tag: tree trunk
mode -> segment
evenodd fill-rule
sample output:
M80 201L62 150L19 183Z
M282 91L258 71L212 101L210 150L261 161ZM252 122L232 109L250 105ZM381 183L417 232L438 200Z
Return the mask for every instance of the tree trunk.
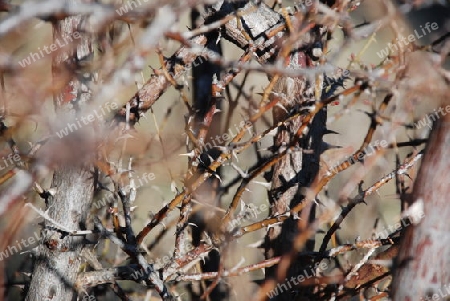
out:
M249 46L247 37L252 38L255 46L258 61L262 64L275 61L280 51L284 51L283 46L290 43L287 68L298 69L312 68L319 65L318 57L313 57L317 48L322 48L325 28L317 25L308 32L297 38L290 38L286 31L280 31L273 37L269 39L264 38L268 32L274 31L283 21L284 17L263 3L254 8L254 3L239 1L233 5L225 2L220 9L226 14L238 8L250 11L241 17L240 23L244 24L245 33L234 18L225 25L225 37L240 47L245 49ZM326 131L326 107L316 114L309 127L309 131L296 144L297 149L275 164L270 179L272 185L268 195L271 206L270 216L275 216L285 213L299 203L303 199L302 188L307 187L311 184L318 172L320 155L323 142L322 138ZM306 112L308 106L313 106L315 101L319 101L321 96L316 90L323 85L303 77L292 78L282 76L275 85L273 90L275 97L280 97L279 104L283 107L275 107L273 113L273 125L285 120L291 114L299 112ZM282 224L270 228L266 236L264 245L266 259L285 254L292 250L292 241L297 233L297 219L291 216ZM291 143L297 131L303 122L304 116L299 116L279 128L275 140L275 151L280 152ZM291 275L297 275L311 263L308 259L298 258L291 266L287 272L288 279ZM315 204L301 214L311 221L315 216ZM276 272L278 265L266 269L266 279L277 278ZM277 300L292 300L292 291L287 291L277 296ZM314 247L314 240L309 240L304 250L312 251Z
M44 300L61 301L76 300L77 295L74 284L82 262L80 254L84 244L84 236L72 236L55 226L52 222L45 220L31 283L26 299L28 301L40 301ZM55 195L47 197L47 213L50 218L70 231L86 229L86 222L93 196L94 183L93 176L83 156L57 162L58 166L54 173L52 186L57 189ZM82 33L79 27L83 25L81 17L68 17L54 25L54 38L60 42L73 40L72 44L65 46L53 60L53 74L56 87L68 73L72 76L72 71L76 74L79 63L91 57L92 49L89 38L86 34ZM62 93L54 97L58 117L65 120L65 112L73 108L77 109L90 98L90 93L86 83L92 79L83 72L83 76L74 76L65 86ZM81 133L71 133L62 141L68 142ZM56 151L62 152L64 148Z
M298 142L294 151L282 159L274 166L271 180L272 184L269 194L269 199L271 206L271 217L283 214L299 204L304 198L302 188L308 187L313 181L319 170L319 162L323 139L326 129L326 108L318 112L311 123L309 130ZM280 102L284 108L275 107L273 111L273 123L277 124L289 117L289 114L305 111L308 105L315 105L314 84L309 84L305 78L281 78L274 88L274 92L282 94ZM265 247L266 259L283 255L292 251L293 240L298 233L298 218L291 216L281 224L270 228L266 236ZM298 116L291 121L279 127L275 140L275 146L279 153L292 142L303 121L304 116ZM311 259L298 257L291 265L286 274L287 278L298 275L306 268L312 264ZM290 56L289 68L305 68L310 60L304 52L298 52ZM301 217L313 222L315 216L315 203L313 206L304 208L308 211L303 213ZM293 291L284 291L273 300L292 300ZM266 278L279 278L276 272L278 265L266 270ZM310 239L304 247L304 251L314 251L314 240ZM296 295L303 295L304 293L297 292Z
M77 295L73 288L81 263L80 253L84 244L82 236L72 236L54 228L51 222L45 221L45 225L41 235L41 241L30 287L26 299L28 301L52 300L52 301L75 300ZM48 213L50 218L72 230L85 230L85 223L93 194L93 182L91 173L85 167L66 166L60 168L55 172L52 183L52 187L57 187L57 192L55 196L48 199Z
M403 238L396 265L397 269L394 278L393 288L394 292L394 301L427 300L431 299L419 299L429 297L433 300L441 300L450 295L450 224L448 220L450 213L450 205L448 199L450 192L450 115L446 113L437 123L432 132L413 192L413 201L423 205L423 218L421 222L408 228Z

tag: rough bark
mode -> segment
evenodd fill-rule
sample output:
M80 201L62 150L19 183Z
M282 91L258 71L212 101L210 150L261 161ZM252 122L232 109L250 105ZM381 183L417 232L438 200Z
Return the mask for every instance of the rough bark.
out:
M45 220L31 283L26 299L28 301L39 301L44 300L61 301L75 300L77 296L74 286L81 264L80 254L84 244L84 236L73 236L55 227L51 221ZM70 231L86 229L86 221L93 195L94 182L92 173L83 158L70 158L73 160L58 162L58 166L54 173L52 184L57 190L55 196L49 196L47 200L47 211L50 218ZM78 40L74 39L76 48L66 47L53 59L53 74L56 87L68 72L76 70L80 63L90 57L92 50L89 37L81 33L80 27L83 26L81 17L69 17L56 23L54 27L55 39L74 37L78 33L82 38ZM76 110L91 97L86 83L92 78L84 76L78 76L67 83L62 93L54 97L57 113L60 118L65 118ZM74 133L63 139L72 139L74 134L79 133Z
M238 9L249 12L240 17L240 24L234 18L224 26L224 37L244 49L248 48L250 36L258 61L262 64L267 64L276 58L283 44L290 43L292 52L288 55L288 68L297 69L311 68L318 65L318 57L311 56L313 48L322 48L323 27L317 25L309 32L303 35L297 40L288 41L289 36L285 30L279 30L284 24L284 19L281 15L262 3L256 7L252 2L224 3L220 9L222 14L230 13ZM303 199L302 188L307 187L312 183L319 169L319 159L322 148L322 139L326 129L326 109L323 109L315 116L308 131L297 144L297 149L287 156L274 166L270 179L272 186L269 192L269 199L271 206L270 216L280 215L299 203ZM312 105L321 97L316 93L314 80L310 81L303 77L294 78L282 77L277 81L272 92L275 96L280 98L280 106L273 109L273 124L283 121L291 114L307 111L307 107ZM264 241L266 259L282 255L292 249L292 240L297 232L297 219L291 217L282 224L270 228ZM303 121L303 116L299 116L288 123L280 127L275 138L275 151L280 152L291 143L294 136ZM310 264L310 260L298 258L289 269L287 276L297 275ZM277 277L276 273L277 265L266 270L266 278ZM277 300L291 300L293 292L285 292L277 296ZM314 219L314 205L305 216L309 219ZM314 241L310 240L304 250L312 251L314 247Z
M54 228L51 222L46 221L41 236L41 240L29 290L26 299L28 301L53 300L51 301L73 300L77 295L73 288L81 263L80 253L84 244L82 236L72 236ZM93 193L93 182L91 173L83 167L67 166L59 168L55 173L52 184L58 189L56 195L48 199L48 214L54 220L72 230L80 230L84 229L89 206Z
M301 202L304 198L303 189L311 184L318 172L320 155L323 141L322 139L326 129L326 109L322 109L314 118L307 133L297 142L295 150L281 160L274 166L271 178L272 185L268 195L271 206L270 215L275 216L283 214ZM282 108L276 107L273 111L273 123L277 124L296 112L308 112L308 105L313 105L316 100L314 91L315 85L304 78L281 78L274 87L274 92L278 94ZM298 232L298 218L291 216L282 224L270 228L267 234L265 244L266 259L285 254L291 251L293 246L293 240ZM278 128L278 132L275 138L275 147L278 152L283 150L286 146L290 145L303 121L304 117L300 115L289 122ZM302 51L291 54L289 68L306 68L311 59ZM296 276L312 263L309 259L299 257L292 264L287 273L287 277ZM310 211L300 214L311 222L315 216L315 206L303 209ZM275 300L292 300L293 292L286 291L276 297ZM266 277L277 277L276 266L266 270ZM314 251L314 240L310 239L304 249L306 251Z
M449 246L450 242L448 216L450 216L450 206L448 199L450 192L450 115L446 113L437 123L432 132L413 192L412 202L423 203L423 218L420 223L407 229L403 239L397 260L393 286L394 292L394 301L426 300L421 298L432 298L432 300L441 300L450 295L450 250Z

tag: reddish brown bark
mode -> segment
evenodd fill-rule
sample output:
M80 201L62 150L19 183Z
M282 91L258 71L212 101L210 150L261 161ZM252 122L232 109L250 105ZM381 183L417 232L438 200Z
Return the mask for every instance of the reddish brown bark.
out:
M448 199L450 192L450 115L446 114L437 123L431 135L424 159L413 192L413 202L423 200L424 212L424 218L417 226L408 228L403 239L397 262L397 269L394 279L394 300L399 301L424 300L427 296L435 300L444 300L445 296L450 296L450 235L450 225L448 221L450 214L450 206Z

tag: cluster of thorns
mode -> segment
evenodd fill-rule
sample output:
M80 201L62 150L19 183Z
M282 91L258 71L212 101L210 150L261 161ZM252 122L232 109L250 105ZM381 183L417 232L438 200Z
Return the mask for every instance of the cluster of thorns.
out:
M274 266L289 259L292 253L300 252L306 241L315 235L324 224L331 224L314 256L316 263L325 258L334 260L338 268L338 256L354 250L369 249L370 254L384 246L394 246L398 243L400 230L385 237L341 245L328 249L330 241L336 242L335 236L344 220L353 209L391 180L396 180L397 193L402 201L409 187L405 182L409 169L419 161L424 152L417 148L425 143L427 139L413 139L403 142L393 142L384 148L377 148L370 160L371 166L391 149L395 150L397 160L396 168L363 190L361 181L356 196L338 200L337 204L346 204L339 208L324 209L294 240L292 252L245 266L239 266L228 269L219 263L219 271L189 274L189 269L215 249L224 255L234 242L248 233L269 228L299 214L309 203L318 201L319 195L339 173L364 160L366 150L372 141L378 127L392 121L385 114L395 96L389 90L378 104L375 98L379 98L383 90L377 87L378 81L391 79L403 62L403 53L392 54L376 66L368 66L358 60L362 53L353 56L349 64L349 76L322 88L322 96L307 110L290 112L284 121L269 125L259 133L254 127L252 136L245 141L246 134L255 123L266 120L266 114L279 105L280 97L272 97L274 84L283 76L305 76L303 72L322 73L321 69L297 72L285 69L276 64L258 67L248 64L253 59L257 45L251 43L252 37L248 36L248 45L237 62L229 62L219 55L203 48L208 43L207 34L225 26L234 19L239 27L239 19L253 10L248 9L237 11L210 23L185 32L165 32L165 38L183 44L174 56L163 58L162 50L158 50L161 66L135 95L114 115L114 123L122 125L122 133L126 134L140 118L171 85L176 88L187 110L185 130L188 140L190 165L183 180L183 186L170 201L151 217L150 221L136 235L131 225L133 200L137 197L135 187L123 183L114 174L131 175L131 160L127 169L114 168L105 156L95 166L96 173L112 179L115 197L107 214L111 221L94 217L95 232L119 246L133 261L126 267L80 273L76 286L82 291L106 283L113 283L113 290L124 300L129 300L116 280L133 280L155 288L165 301L173 298L170 287L180 282L209 281L202 297L206 298L221 280ZM284 157L297 150L299 141L319 111L334 103L342 107L331 119L336 121L357 104L366 101L367 97L374 97L370 102L372 110L366 114L370 120L369 128L359 148L346 159L331 166L321 166L322 172L309 188L302 202L280 214L245 225L235 223L236 219L245 220L246 208L242 207L242 196L251 183L262 177ZM209 240L202 241L196 246L189 244L185 231L189 218L197 209L193 193L211 177L219 179L220 186L217 199L227 194L237 185L228 208L215 208L224 212L217 234ZM341 298L361 292L389 276L390 270L380 269L378 274L360 272L371 268L368 255L349 270L342 269L338 276L317 275L309 285L316 285L315 298ZM198 125L195 110L189 100L185 86L178 81L198 56L206 56L208 60L225 70L219 79L213 78L211 104ZM229 98L229 121L241 97L246 97L250 103L244 126L227 144L215 147L216 154L212 156L202 151L210 128L218 111L218 103L224 98ZM257 145L281 126L301 115L303 117L301 127L292 135L290 143L279 149L272 149L272 155L261 158L247 172L230 163L246 150ZM370 24L354 25L344 18L354 6L353 1L336 1L331 10L322 8L320 22L328 27L330 36L339 24L346 34L342 49L353 40L369 36L368 44L372 43L378 29ZM175 243L172 260L157 268L146 260L140 248L148 234L161 224L165 227L157 234L152 242L146 244L146 250L150 251L175 227ZM243 89L248 76L254 71L267 73L270 80L258 105ZM312 17L298 31L293 28L291 18L306 18L302 11L292 15L285 15L284 20L265 34L267 40L281 32L295 35L313 28L318 21ZM31 159L38 149L34 147L25 155L20 152L3 120L0 129L1 136L7 138L13 152ZM262 300L284 277L266 280L261 286L254 300ZM236 170L237 176L228 183L223 183L218 169L228 164ZM118 19L130 23L137 22L144 14L131 12ZM292 44L287 42L276 53L283 62L291 51ZM19 166L0 177L1 185L27 166ZM402 163L398 153L399 147L415 147ZM121 68L133 71L135 58L129 56ZM391 248L379 254L376 258L392 258L396 252ZM331 61L336 54L323 45L324 57ZM179 219L168 221L168 215L177 208L180 212ZM233 102L229 92L230 85L238 88L238 95ZM49 194L35 182L36 191L45 199ZM245 73L242 83L236 83L236 76ZM60 229L70 235L82 235L68 229ZM171 114L169 110L161 123L166 124ZM164 150L162 134L159 130L158 138ZM132 55L143 55L138 46ZM103 225L112 222L112 232ZM386 296L388 292L379 292L378 297ZM395 22L390 14L385 20ZM407 129L413 122L404 124ZM280 14L288 14L282 8ZM358 273L367 276L357 278Z

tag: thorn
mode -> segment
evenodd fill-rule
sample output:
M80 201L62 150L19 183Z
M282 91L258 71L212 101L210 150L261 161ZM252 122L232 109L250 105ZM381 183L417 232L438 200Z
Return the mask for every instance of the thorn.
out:
M218 174L214 172L212 175L217 178L220 182L221 183L222 183L222 179L221 178Z
M47 191L51 196L55 196L55 195L57 191L57 187L53 187L47 190L49 191Z
M237 154L233 149L231 152L233 156L236 160L238 163L239 161Z
M342 146L338 146L330 144L326 142L322 142L321 144L320 151L321 154L326 151L331 149L342 148Z
M217 38L215 42L216 42L216 45L218 45L220 41L221 37L221 35L220 30Z
M245 202L242 200L240 203L241 207L240 211L243 212L246 210L246 206L247 206Z
M232 162L231 161L231 166L238 172L243 179L249 178L251 176L247 173L249 172L245 172L235 164Z
M340 134L337 132L329 129L325 129L324 134L324 135L331 134Z
M171 184L171 191L175 193L177 192L177 189L175 181L172 181Z
M261 185L267 189L270 189L272 185L272 184L270 181L269 183L265 182L256 181L252 181L250 182L255 183Z
M314 200L316 204L320 205L325 206L325 205L319 198L315 198Z
M277 104L275 106L279 107L285 111L287 113L289 113L287 109L279 102L277 102Z
M183 153L178 155L181 156L186 156L192 159L193 158L195 157L195 153L193 149L190 153Z

